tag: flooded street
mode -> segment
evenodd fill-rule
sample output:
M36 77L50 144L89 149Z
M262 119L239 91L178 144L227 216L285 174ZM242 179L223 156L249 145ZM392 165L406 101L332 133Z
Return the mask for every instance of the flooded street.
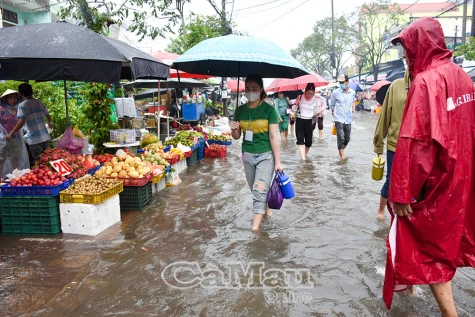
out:
M272 219L264 221L261 234L250 233L252 221L251 199L241 163L240 146L236 141L225 159L207 159L183 172L181 176L183 183L156 194L150 206L144 212L122 212L122 223L95 237L68 235L45 237L0 237L0 315L7 316L316 316L439 316L438 307L428 287L416 287L414 296L396 293L392 311L388 312L382 300L382 286L386 255L385 238L389 229L389 215L383 224L376 221L379 193L382 183L371 180L371 161L374 156L372 141L377 116L366 112L357 112L352 129L352 138L346 152L348 159L340 163L336 146L336 136L331 136L331 118L325 118L324 140L320 143L315 136L308 161L300 162L294 138L281 145L282 163L286 172L291 178L296 194L293 200L285 201L282 210L275 211ZM231 265L247 265L262 262L266 270L308 270L307 284L280 288L266 287L243 287L245 272L232 283L219 284L212 288L213 278L206 284L201 275L207 264L224 271ZM475 269L463 269L458 271L454 281L454 296L460 316L475 316ZM173 276L170 265L176 262L189 262L175 277L190 284L169 283ZM200 278L203 286L191 282Z

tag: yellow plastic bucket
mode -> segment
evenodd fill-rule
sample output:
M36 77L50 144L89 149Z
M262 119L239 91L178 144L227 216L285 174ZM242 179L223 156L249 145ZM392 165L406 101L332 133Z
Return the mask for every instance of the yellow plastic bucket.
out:
M337 135L337 132L335 124L333 124L332 131L332 135Z
M372 172L372 179L376 181L379 181L383 179L384 173L385 160L384 159L382 156L379 156L373 159Z

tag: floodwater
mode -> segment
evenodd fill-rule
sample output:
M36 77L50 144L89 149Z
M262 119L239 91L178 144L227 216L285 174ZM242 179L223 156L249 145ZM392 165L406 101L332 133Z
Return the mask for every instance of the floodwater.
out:
M226 159L207 160L181 173L183 184L156 194L150 207L142 212L122 213L123 226L116 226L96 238L67 235L44 238L0 237L0 315L25 316L338 316L439 316L438 309L428 287L416 287L414 295L396 294L391 312L387 311L382 300L382 286L386 254L385 239L388 232L389 216L383 224L375 221L381 183L371 180L372 137L377 118L372 113L360 112L355 114L351 141L347 149L348 160L340 163L336 147L336 137L331 135L331 118L325 118L325 136L321 143L316 136L308 161L300 162L294 138L281 145L282 160L286 173L290 175L297 197L285 202L282 210L274 211L273 219L264 221L261 234L250 233L252 221L251 201L240 161L239 145L234 143ZM460 269L454 280L454 294L460 316L475 316L475 269ZM275 270L277 277L260 284L259 279L269 277L254 270L249 285L245 273L246 266L260 263L267 270ZM303 283L284 283L282 270L302 272Z

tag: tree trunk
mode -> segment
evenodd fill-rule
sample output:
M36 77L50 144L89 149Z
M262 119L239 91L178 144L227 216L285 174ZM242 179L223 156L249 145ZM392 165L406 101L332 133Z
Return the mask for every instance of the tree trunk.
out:
M374 83L375 82L379 81L378 80L378 78L379 66L377 65L373 65Z

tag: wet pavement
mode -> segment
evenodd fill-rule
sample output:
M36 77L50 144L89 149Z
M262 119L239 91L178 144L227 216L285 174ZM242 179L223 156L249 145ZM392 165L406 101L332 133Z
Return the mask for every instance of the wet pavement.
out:
M372 138L377 117L370 113L356 113L346 161L340 163L336 147L336 136L331 135L331 119L325 118L325 134L322 143L315 137L308 162L300 162L294 139L281 144L282 160L286 173L290 175L297 195L293 200L284 202L283 208L263 224L261 234L250 233L252 221L251 199L240 162L239 144L234 144L225 159L207 159L181 173L183 183L156 194L149 208L142 212L122 212L122 223L95 237L64 235L48 237L0 237L0 315L7 316L321 316L439 316L436 303L426 286L415 288L415 295L396 294L391 313L386 310L381 297L386 252L384 240L388 232L389 217L381 224L375 220L381 183L371 180ZM454 294L460 316L475 316L475 269L460 269L454 280ZM303 281L290 280L287 284L283 276L284 269L291 276L295 270L302 273ZM264 266L263 275L258 272L259 265ZM247 265L257 265L246 272ZM273 279L266 273L276 272ZM225 275L220 280L220 270Z

